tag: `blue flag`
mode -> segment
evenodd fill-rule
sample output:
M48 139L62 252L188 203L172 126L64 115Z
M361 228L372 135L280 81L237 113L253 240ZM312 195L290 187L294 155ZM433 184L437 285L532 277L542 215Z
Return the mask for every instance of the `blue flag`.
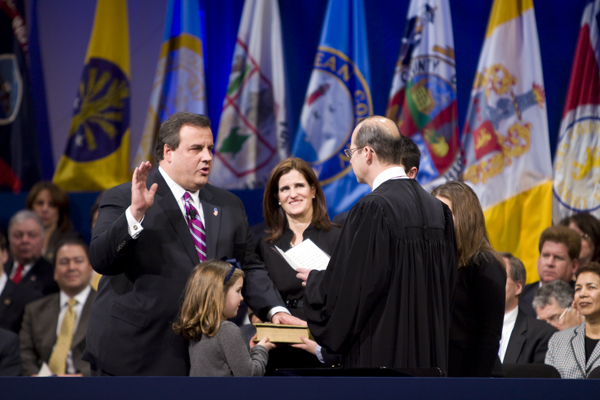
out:
M29 42L24 17L24 2L0 0L0 191L10 190L16 193L23 189L27 190L35 183L42 178L42 172L36 131L34 111L30 88L30 73L27 63L27 57L29 50Z
M176 112L185 111L201 114L206 114L206 103L204 70L203 15L200 9L198 0L169 0L166 21L164 37L161 48L143 134L132 166L132 170L144 161L155 162L154 153L159 129L161 124Z
M363 0L330 0L328 6L320 41L302 111L300 123L293 149L293 154L307 161L316 172L326 196L330 217L348 210L363 196L371 191L367 185L359 185L347 157L343 153L344 149L349 148L353 129L360 119L373 114L370 84L369 61Z

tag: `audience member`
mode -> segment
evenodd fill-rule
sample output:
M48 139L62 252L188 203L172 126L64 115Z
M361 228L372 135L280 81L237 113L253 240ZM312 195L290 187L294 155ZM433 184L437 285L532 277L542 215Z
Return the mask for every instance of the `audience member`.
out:
M174 332L171 325L179 310L182 294L191 271L202 259L227 257L240 261L247 277L244 293L247 303L260 318L277 323L295 324L303 322L290 315L263 265L254 252L246 215L241 200L229 192L208 184L212 163L213 137L208 117L186 112L174 113L160 126L155 153L160 167L150 175L151 163L145 162L135 169L131 182L109 189L103 197L90 248L91 263L96 271L103 274L97 299L93 305L84 359L90 361L93 373L100 375L189 375L188 342Z
M304 301L304 309L310 330L318 343L328 350L342 355L342 366L349 367L439 368L443 371L447 370L451 296L456 282L456 245L450 209L423 190L416 180L408 178L400 163L402 141L397 125L389 119L373 115L359 123L352 134L350 148L345 150L358 182L368 184L373 191L359 200L349 214L325 272L298 268L300 279L307 280Z
M554 366L559 372L562 378L575 379L584 379L588 377L591 371L600 366L600 263L592 262L581 267L576 274L574 305L585 318L580 324L571 328L555 333L550 340L545 363Z
M479 377L490 377L498 358L499 343L501 338L505 301L506 274L503 260L492 248L487 237L483 212L476 194L468 185L457 181L450 181L434 189L432 194L449 207L452 212L458 250L458 280L452 303L448 369L448 376Z
M574 231L564 226L553 226L544 230L540 236L539 245L539 249L540 253L537 264L537 269L539 277L539 281L526 285L523 290L519 304L521 310L531 317L537 317L532 302L538 289L551 282L559 279L570 284L574 271L577 269L579 256L581 248L581 240L578 234Z
M404 170L409 179L416 179L420 165L420 158L421 154L419 149L415 142L409 137L401 135L402 142L402 146L400 160L400 165ZM332 222L336 224L343 225L348 215L349 211L345 211L337 215L333 218Z
M57 292L58 288L53 278L54 273L52 265L40 255L44 239L44 231L42 221L37 214L29 210L21 210L10 219L8 226L10 257L5 264L5 271L9 279L16 283L19 291L27 298L40 298L46 295Z
M576 309L571 306L574 298L574 289L568 284L561 280L557 280L544 286L538 290L532 302L539 320L542 320L550 324L559 330L564 330L580 324L583 319Z
M578 261L580 266L587 264L592 261L600 262L600 221L592 215L580 213L567 217L560 221L560 225L568 227L576 232L581 238L581 250Z
M0 232L0 328L4 328L18 333L20 328L25 306L28 302L35 300L38 296L27 291L19 291L17 284L10 280L4 270L4 264L8 261L9 255L6 238Z
M558 330L546 323L526 315L518 306L519 298L526 280L526 270L521 260L508 253L500 253L505 263L507 273L505 311L500 348L500 359L503 364L513 364L544 363L549 339Z
M54 277L61 291L40 299L26 306L20 337L20 343L23 372L25 376L36 375L43 363L47 363L52 372L57 375L90 375L90 366L81 357L86 345L86 333L92 304L97 295L89 285L92 269L89 261L87 245L79 238L68 238L60 243L56 253Z
M73 231L73 227L69 215L69 195L52 182L40 181L33 186L29 192L25 202L25 207L39 215L43 223L45 234L42 249L42 255L52 264L53 264L56 247L64 238L70 235L78 235Z
M271 172L265 187L263 202L263 214L268 227L267 237L262 237L257 248L257 253L268 269L270 276L291 314L305 321L303 302L304 288L300 280L296 278L296 272L276 250L275 246L286 251L308 239L328 254L332 254L340 233L340 228L332 225L328 216L325 196L316 175L309 165L301 159L290 157L280 162ZM267 375L278 368L316 367L323 366L321 362L330 365L340 362L338 358L321 349L314 341L304 338L302 345L294 345L308 352L284 345L273 350L270 354Z
M0 327L0 376L20 376L22 371L20 354L19 351L19 338L17 334L9 330L4 329Z

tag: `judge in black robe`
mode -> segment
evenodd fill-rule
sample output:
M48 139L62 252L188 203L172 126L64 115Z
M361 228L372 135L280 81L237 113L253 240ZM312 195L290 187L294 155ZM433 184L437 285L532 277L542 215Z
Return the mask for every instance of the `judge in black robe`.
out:
M456 279L457 257L452 215L449 208L423 190L415 180L408 179L395 156L400 153L399 134L395 123L383 117L371 117L358 125L353 134L348 156L359 181L367 183L374 189L372 193L362 198L350 211L326 271L310 271L306 284L304 308L309 328L319 344L331 351L341 354L343 367L377 367L418 368L439 367L443 371L447 371L448 336L450 321L450 305ZM371 129L370 143L361 142L361 125ZM304 278L302 270L298 277Z

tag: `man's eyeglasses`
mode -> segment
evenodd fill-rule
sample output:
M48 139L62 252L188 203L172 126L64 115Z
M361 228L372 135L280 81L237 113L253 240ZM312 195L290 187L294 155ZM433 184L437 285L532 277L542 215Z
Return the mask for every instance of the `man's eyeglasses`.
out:
M363 148L366 146L361 146L363 147L358 147L351 149L346 149L344 150L344 154L349 158L351 158L353 153L358 150Z
M553 325L558 324L566 314L571 308L572 307L568 307L559 315L554 315L545 321Z

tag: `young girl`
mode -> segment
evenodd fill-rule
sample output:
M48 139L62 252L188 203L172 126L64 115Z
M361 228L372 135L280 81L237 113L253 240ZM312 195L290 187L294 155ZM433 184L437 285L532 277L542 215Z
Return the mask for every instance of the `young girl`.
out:
M177 321L173 326L174 330L190 342L189 349L191 367L189 376L263 376L268 359L268 351L276 346L268 342L268 338L263 339L256 345L252 339L250 343L251 350L249 355L245 343L244 334L238 326L227 320L236 316L240 304L243 299L241 291L243 285L244 271L227 262L218 260L208 260L195 267L187 282L184 302Z

